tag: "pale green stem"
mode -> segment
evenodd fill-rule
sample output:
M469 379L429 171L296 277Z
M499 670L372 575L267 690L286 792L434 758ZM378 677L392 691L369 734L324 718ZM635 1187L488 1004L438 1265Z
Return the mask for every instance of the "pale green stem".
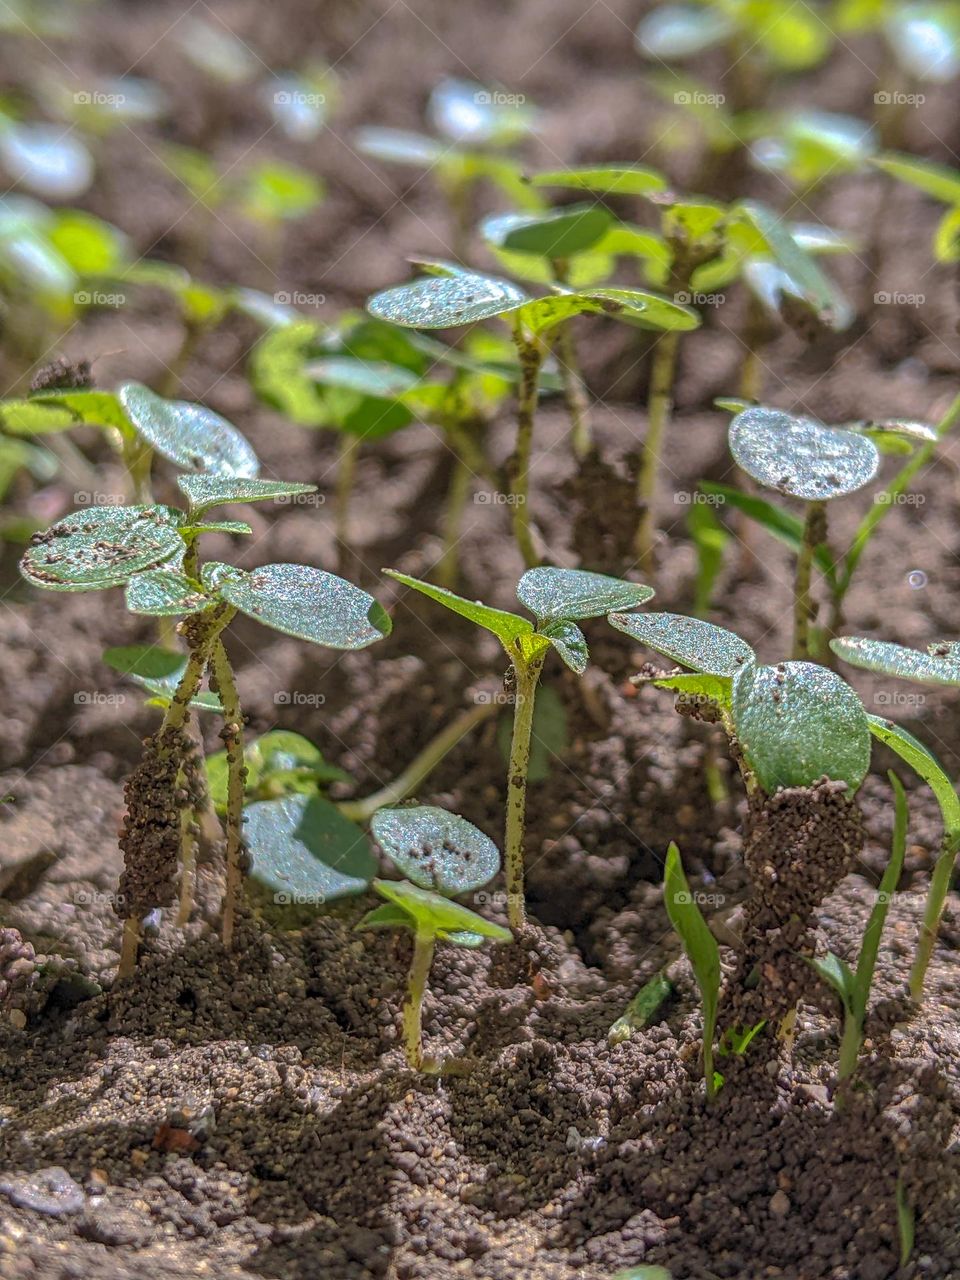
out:
M416 1071L422 1071L424 1064L422 1029L422 1013L424 996L435 947L435 936L418 930L414 937L414 950L408 977L408 985L403 1004L402 1023L405 1052L409 1066Z
M477 705L464 712L432 740L394 780L378 791L363 799L341 802L337 807L344 816L357 823L366 823L379 808L396 804L414 794L440 762L473 728L491 717L500 708L494 701Z
M153 504L153 499L151 481L152 449L137 436L133 434L123 434L121 447L123 460L130 481L132 502L136 504Z
M910 975L909 986L911 997L918 1002L922 997L926 972L933 953L946 900L950 887L956 855L956 841L950 840L936 862L929 890L916 954Z
M226 879L222 913L222 934L224 946L228 951L232 948L236 914L242 879L242 822L245 779L244 752L243 715L231 665L222 641L218 637L212 649L212 668L223 710L224 727L223 738L227 758L228 774L226 823Z
M524 877L524 842L527 780L536 691L544 659L540 657L530 662L519 660L514 661L515 683L514 720L509 762L504 850L505 879L507 894L508 922L513 929L525 924Z
M810 630L815 611L811 593L813 559L816 547L826 539L826 508L824 503L811 501L807 506L801 545L797 555L794 589L794 630L792 657L796 662L810 659Z
M459 556L458 549L463 523L463 518L472 486L473 472L464 459L458 453L446 501L443 525L443 552L437 564L436 577L439 584L449 589L456 588L459 575Z
M863 1033L862 1022L853 1010L844 1008L844 1023L838 1062L838 1080L842 1081L848 1079L855 1070L862 1040Z
M672 398L680 336L678 332L667 332L658 340L653 354L648 401L648 426L638 474L637 497L640 512L635 543L635 551L640 569L649 575L654 571L655 517L655 502L661 455L664 446L665 434L672 415Z
M337 470L336 490L335 535L342 553L349 545L349 520L351 500L355 478L359 439L345 432L341 436L340 449Z
M518 391L517 414L517 434L514 454L510 462L511 498L513 505L513 529L515 540L527 568L533 567L540 562L534 546L530 526L529 501L529 478L533 436L539 388L539 377L543 354L542 346L538 340L527 341L517 329L515 336L521 368L521 379Z

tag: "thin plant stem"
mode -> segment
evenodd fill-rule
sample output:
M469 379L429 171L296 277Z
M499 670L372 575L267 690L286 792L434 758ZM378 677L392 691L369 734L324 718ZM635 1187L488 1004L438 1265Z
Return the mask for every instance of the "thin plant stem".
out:
M181 853L181 875L178 908L176 923L179 927L184 926L189 920L193 905L196 873L196 854L197 844L194 828L196 821L196 815L190 807L185 807L180 815Z
M559 366L565 402L571 425L570 437L572 451L576 460L583 460L588 454L592 446L592 432L589 401L581 372L571 323L567 321L556 326L553 344ZM567 284L569 277L569 266L565 260L555 260L551 264L555 281L559 284Z
M839 1054L837 1076L840 1081L846 1080L854 1073L862 1041L862 1022L853 1010L845 1008L844 1024Z
M811 653L810 636L811 624L815 614L815 607L811 595L813 559L816 547L826 539L826 511L824 502L810 501L807 506L801 545L797 557L794 587L794 631L792 657L798 661L808 660Z
M123 435L121 447L123 461L129 478L132 502L136 504L152 504L153 500L151 481L152 449L133 433Z
M513 530L516 543L527 568L537 565L540 559L535 549L531 533L529 509L529 479L533 434L539 387L539 375L543 357L543 347L538 339L527 340L517 327L515 336L521 368L521 379L518 391L517 414L517 433L514 453L509 465L510 474Z
M227 757L228 775L226 820L226 879L222 913L222 936L226 950L232 949L236 914L242 879L242 828L245 781L243 715L238 692L231 665L223 643L218 637L212 649L211 664L223 711L224 725L222 736Z
M654 507L658 480L660 459L666 431L672 415L672 396L679 344L679 332L666 332L657 342L652 359L648 404L648 427L639 468L637 486L637 498L640 511L635 543L635 551L640 569L651 575L654 569L655 513Z
M458 451L455 461L453 473L447 495L443 521L443 551L437 564L436 577L439 584L452 590L457 584L459 573L459 556L458 549L465 511L472 487L473 471Z
M344 816L355 822L367 823L376 811L385 806L396 804L414 794L440 762L473 728L491 718L499 709L498 703L491 701L477 705L465 711L435 737L431 741L392 782L369 796L359 800L341 802L337 807Z
M408 984L403 1003L402 1016L403 1037L406 1056L409 1066L416 1071L422 1071L424 1064L422 1029L422 1015L424 995L435 948L435 935L418 930L414 937L414 948L408 978Z
M341 437L337 468L336 491L335 534L342 557L350 546L349 531L349 522L351 499L355 480L357 456L359 445L358 438L344 432Z
M120 958L117 973L117 980L121 980L131 977L136 969L141 930L140 920L134 916L129 916L123 922Z
M957 840L949 840L944 847L936 862L927 897L918 945L909 980L910 995L916 1002L922 998L926 972L933 953L946 900L950 887L957 850Z
M504 859L508 920L512 928L521 928L526 921L524 890L524 843L527 779L537 685L544 661L541 657L529 662L517 660L514 664L515 680L514 720L509 760L504 852Z

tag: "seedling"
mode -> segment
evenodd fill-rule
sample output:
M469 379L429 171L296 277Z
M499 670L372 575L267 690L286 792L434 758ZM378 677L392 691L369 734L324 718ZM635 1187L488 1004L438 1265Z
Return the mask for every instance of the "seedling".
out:
M511 495L514 535L525 564L529 567L539 563L529 512L529 476L540 373L550 333L574 316L585 313L604 314L646 328L664 331L670 336L696 327L700 320L693 310L658 294L639 289L605 288L576 291L557 285L552 295L532 299L521 287L499 278L466 271L449 263L424 264L433 274L378 294L367 301L368 310L377 317L405 327L435 329L458 327L497 317L510 326L523 374L518 394L516 447L510 463Z
M865 930L855 970L833 952L812 961L817 972L835 991L841 1002L844 1018L837 1076L840 1083L849 1078L854 1072L862 1043L868 1003L882 933L890 903L898 885L904 862L908 813L906 796L901 783L892 771L888 775L894 793L895 815L891 857L882 877L876 900Z
M739 402L727 402L739 410L731 421L728 437L732 455L740 467L762 486L806 503L803 520L761 498L715 483L703 483L704 492L722 496L725 500L796 550L793 655L796 660L822 655L825 647L813 626L817 611L811 592L814 565L821 571L831 596L831 614L827 627L828 636L842 625L844 599L861 556L878 523L908 488L912 479L960 413L960 399L936 428L905 420L865 421L830 427L811 418L760 406L743 407ZM828 546L827 503L867 487L878 474L882 451L900 453L917 449L889 487L877 495L842 558Z
M462 598L446 590L393 570L384 570L389 577L420 592L497 636L511 662L510 694L515 708L508 774L504 852L509 924L516 929L525 923L524 882L524 833L528 769L537 688L544 663L551 646L574 674L582 675L588 664L587 642L577 623L604 615L615 609L633 609L654 596L650 587L584 571L543 567L528 570L517 584L517 598L536 617L536 625L525 617Z
M362 649L391 632L390 620L375 600L349 583L323 571L296 564L272 564L247 573L216 562L199 564L197 542L201 533L224 526L207 520L206 512L225 503L260 501L309 492L313 487L228 474L180 475L177 484L187 500L186 510L157 505L88 508L37 535L21 562L22 575L36 586L55 591L86 591L124 585L126 606L134 614L182 618L179 631L188 648L186 664L157 732L147 742L143 759L126 787L127 811L121 843L126 861L115 908L125 921L120 976L129 976L135 965L142 916L173 899L178 860L188 864L183 835L190 836L189 805L195 768L192 744L185 734L190 708L206 672L220 705L228 769L226 820L227 875L222 918L224 945L231 947L243 865L242 809L244 789L243 712L222 633L238 612L286 634L336 649ZM174 423L164 403L140 388L126 398L127 407L141 414L140 425L166 441ZM216 432L190 431L199 424L189 417L180 419L182 452L199 462L199 449L223 444Z
M832 671L812 663L795 661L761 666L752 648L731 632L701 620L663 613L610 615L612 626L691 670L652 677L653 685L677 694L677 709L698 719L719 723L728 735L748 793L750 812L744 856L755 894L748 902L739 990L732 991L736 1026L754 1027L759 1020L788 1015L792 1006L785 993L803 994L803 976L796 966L801 955L814 955L809 930L815 907L844 876L863 837L855 796L869 768L872 736L891 747L934 791L945 821L944 851L938 859L911 979L911 991L918 998L944 903L956 850L960 845L960 802L947 776L930 752L899 726L867 713L855 691ZM939 677L943 683L960 682L957 664L946 658ZM765 968L780 975L766 998L757 994ZM796 818L802 817L806 834L798 841ZM838 641L858 648L872 642ZM794 942L786 952L782 944L789 934Z
M451 252L460 263L468 257L470 232L474 222L474 188L485 180L522 208L538 209L542 201L522 181L522 170L510 152L536 128L537 113L518 95L495 91L470 81L449 78L439 83L431 94L426 115L439 137L398 129L373 126L359 130L354 139L360 152L387 163L435 173L452 215Z
M676 844L671 842L667 854L664 879L664 894L667 913L683 944L700 991L703 1008L703 1062L707 1098L715 1096L718 1083L713 1063L713 1045L716 1028L721 978L719 947L690 891Z
M415 1071L439 1072L442 1068L438 1059L424 1057L422 1034L423 999L437 941L476 949L486 941L510 942L511 932L450 899L480 889L499 871L500 855L492 841L464 819L431 805L380 809L370 824L373 836L406 879L401 881L374 880L373 887L387 902L369 912L359 923L358 929L401 928L413 933L413 951L402 1017L404 1046L409 1067Z
M856 117L820 111L791 112L774 120L763 122L750 149L752 161L760 168L784 175L797 190L801 198L808 198L822 183L843 175L863 172L875 150L875 144L872 126Z
M917 1000L921 999L926 970L931 958L951 881L957 852L960 847L960 801L951 780L929 751L908 732L890 720L870 716L871 731L901 756L931 788L940 806L944 827L943 843L935 865L921 927L920 939L910 978L910 994ZM902 679L933 685L960 686L960 665L952 642L941 642L931 646L927 654L890 643L860 637L844 637L831 640L831 648L840 658L856 667Z

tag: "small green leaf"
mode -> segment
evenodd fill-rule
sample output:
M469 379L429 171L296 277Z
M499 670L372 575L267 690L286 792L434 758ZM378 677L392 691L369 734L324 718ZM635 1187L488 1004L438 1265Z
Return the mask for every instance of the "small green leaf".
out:
M668 613L611 614L608 620L612 626L651 648L696 671L718 676L730 677L756 657L752 648L732 632L699 619Z
M666 179L654 170L631 164L609 165L546 171L532 176L531 181L536 186L550 186L586 190L602 195L647 195L665 190L667 185Z
M774 260L795 286L799 288L821 323L839 331L848 327L853 318L853 310L829 277L811 255L797 242L784 219L766 206L754 201L745 201L734 207L734 213L760 234Z
M833 989L840 999L845 1009L853 1011L856 999L856 979L848 964L841 958L828 951L825 955L811 958L810 963L819 976Z
M402 396L420 381L418 376L405 367L382 361L372 361L340 356L331 356L310 362L305 368L306 373L322 385L352 391L379 399L394 399Z
M208 533L222 533L230 535L250 535L254 531L249 523L241 521L205 521L200 523L188 523L180 526L181 535L186 539L191 541L201 534Z
M110 648L103 653L103 660L115 670L130 677L133 681L153 695L153 701L160 706L168 705L186 669L187 659L184 654L163 649L157 646L134 645ZM221 703L217 695L209 692L200 692L189 702L192 708L203 710L222 711Z
M208 474L186 474L177 476L177 485L188 499L194 514L198 515L215 506L237 503L251 503L271 500L281 503L293 496L316 492L316 485Z
M713 1043L716 1025L721 975L719 947L704 918L687 882L676 843L670 843L665 864L664 891L666 909L672 925L679 934L700 990L704 1014L703 1047L705 1077L708 1097L714 1093L713 1072Z
M260 465L250 444L227 420L204 406L188 402L164 399L139 383L127 382L119 388L118 397L135 430L148 443L171 462L186 469L247 478L256 476Z
M431 276L378 293L367 301L367 310L374 316L407 327L433 329L463 326L511 312L529 302L529 296L517 286L507 281L477 273L459 272L448 276Z
M87 390L39 394L23 400L8 400L0 403L0 421L5 432L14 435L35 435L67 430L76 425L83 424L117 428L129 434L130 426L116 396L110 393Z
M574 622L560 620L548 624L542 628L542 634L547 637L567 667L578 675L583 675L589 662L589 653L586 639L579 627Z
M153 616L181 616L199 612L210 606L212 602L190 579L176 571L160 568L136 574L127 584L125 594L126 607L131 613Z
M221 596L241 612L280 632L335 649L362 649L390 634L392 623L382 606L372 597L344 579L315 568L294 564L274 564L261 567L239 577L225 578L219 585Z
M609 316L642 328L672 331L691 331L700 325L700 317L695 310L656 293L644 290L608 287L571 291L557 288L554 295L529 301L518 312L523 327L536 334L543 333L576 315L587 313Z
M504 249L533 254L552 260L565 260L590 248L599 241L613 221L612 215L602 204L588 205L572 205L539 213L495 215L481 223L481 233L493 244Z
M604 616L612 612L622 612L640 605L653 597L655 591L647 586L592 572L543 566L530 569L524 573L517 586L517 598L537 617L540 624L561 620L577 621Z
M360 152L384 161L419 167L428 168L441 161L448 149L446 145L425 135L408 131L383 127L366 127L354 133L354 142Z
M960 260L960 207L955 207L948 210L938 222L934 238L934 254L938 262L954 263Z
M784 494L810 501L826 501L857 491L874 479L879 468L879 453L872 441L852 431L828 427L809 418L796 417L784 411L756 406L748 409L731 420L729 431L730 449L737 464L762 485Z
M932 753L908 731L893 721L868 714L867 719L870 732L879 740L896 752L927 784L933 792L940 807L944 828L945 847L948 851L960 847L960 799L950 779Z
M478 602L470 601L445 589L390 569L383 569L385 575L416 590L496 635L512 658L521 640L532 635L534 628L530 621L518 615L490 607Z
M413 916L396 904L388 902L367 912L354 928L361 931L383 929L401 929L415 932L415 925Z
M376 872L376 861L366 836L358 826L341 815L336 806L321 796L291 795L281 799L254 803L245 809L244 840L251 857L251 875L273 891L275 902L282 905L321 905L339 898L364 892Z
M705 702L713 704L719 709L730 709L732 694L732 678L698 672L670 674L654 678L650 682L657 688L671 691L677 694L686 702Z
M834 653L852 666L906 680L929 684L955 686L960 685L960 661L951 655L935 656L896 644L863 637L838 637L829 642Z
M176 528L184 519L183 513L168 506L94 506L66 517L35 537L20 563L21 574L36 586L62 591L87 591L125 584L133 575L177 559L185 552L186 546Z
M734 678L732 707L734 730L748 763L766 794L772 794L780 787L811 787L824 777L845 782L852 793L859 789L870 762L870 731L866 713L856 692L836 674L816 664L792 661L772 666L745 665Z
M500 870L500 852L493 841L467 820L442 808L427 805L400 806L379 809L370 821L372 835L403 876L421 888L433 890L448 896L463 894L479 888L488 882Z
M884 171L929 195L951 206L960 206L960 171L941 164L895 153L887 153L873 159L872 163Z
M424 889L405 881L387 881L375 879L372 886L380 895L406 912L414 922L416 931L431 934L440 939L455 942L457 933L476 934L496 942L504 943L513 940L510 930L496 924L439 894Z

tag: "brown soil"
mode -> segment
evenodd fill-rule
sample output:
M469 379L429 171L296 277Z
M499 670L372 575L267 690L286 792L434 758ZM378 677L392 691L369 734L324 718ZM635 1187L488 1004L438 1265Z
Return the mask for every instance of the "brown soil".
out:
M833 1097L838 1019L804 1003L792 1059L782 1050L762 1067L721 1059L726 1085L708 1107L697 1061L701 1017L691 974L677 964L679 994L654 1026L611 1048L606 1033L638 986L678 955L658 886L665 846L676 838L691 876L726 914L750 891L742 854L743 799L730 769L732 800L713 808L703 780L704 749L718 731L676 716L666 695L627 682L646 655L600 623L589 625L593 665L581 682L554 663L544 674L567 708L570 745L531 792L528 845L530 933L497 954L438 951L424 1024L429 1049L468 1059L469 1075L415 1079L396 1046L406 944L350 928L369 903L356 902L292 930L246 915L235 955L224 956L212 928L220 885L207 870L193 924L179 932L164 916L134 983L110 990L117 961L122 787L157 716L99 660L105 645L146 639L151 629L125 615L119 595L41 597L17 581L13 551L0 566L0 767L3 920L60 963L40 974L29 1026L5 1029L0 1120L0 1275L7 1277L221 1277L596 1280L643 1261L669 1267L675 1280L877 1280L960 1275L960 991L955 970L960 901L952 894L922 1009L913 1012L902 998L940 825L933 797L912 782L907 870L884 937L859 1088L838 1108ZM275 273L229 210L215 229L203 272L209 279L325 295L324 318L401 276L406 253L444 253L448 230L432 185L356 158L348 136L362 122L417 127L427 88L446 72L504 83L548 108L532 163L649 156L660 107L642 84L630 37L637 6L532 0L509 5L256 5L231 0L214 11L275 67L338 60L344 93L330 130L306 151L278 141L278 152L326 176L328 201L288 239ZM310 736L365 794L389 778L503 666L501 652L460 621L378 577L381 564L420 574L435 561L446 464L433 431L417 426L363 452L354 506L355 575L394 612L394 635L367 653L338 656L240 622L229 639L254 734L279 724ZM919 195L845 178L814 203L822 220L865 233L883 211L876 280L856 260L836 265L854 295L923 291L923 307L870 306L851 335L807 348L787 334L766 351L766 396L830 420L881 414L936 418L956 389L954 282L929 264L936 209ZM628 557L627 480L644 428L645 344L613 325L579 332L601 455L574 480L562 410L546 403L538 420L533 515L555 562L619 572ZM960 634L955 444L921 476L922 503L893 510L871 547L847 603L848 627L919 645ZM713 396L736 389L742 300L732 295L684 350L660 500L660 607L688 608L696 562L683 525L697 479L733 477ZM92 72L137 66L176 94L175 141L201 143L214 113L230 122L214 150L226 166L259 140L266 120L247 92L217 104L165 37L182 6L112 3L92 13L79 40L55 45L81 88ZM296 430L255 402L242 371L252 332L234 321L205 341L185 373L185 394L208 402L250 435L270 475L314 480L332 498L337 444L328 435ZM102 145L101 174L88 206L121 225L143 252L182 260L194 222L142 138L123 130ZM179 345L177 320L163 306L94 314L63 343L71 360L92 359L98 382L158 376ZM774 661L789 647L789 554L757 532L752 568L729 556L714 612ZM860 795L866 842L854 869L817 911L818 943L853 958L889 846L892 817L882 752ZM505 769L491 722L446 758L420 799L448 806L500 837ZM256 534L245 547L210 539L210 556L337 565L331 521L323 504L248 515ZM519 565L502 506L473 502L463 540L464 592L510 608ZM854 676L870 707L910 724L956 776L960 762L956 694L904 686L891 695ZM812 90L820 107L867 113L875 48L831 60ZM932 92L910 141L946 162L956 128L949 91ZM917 1217L913 1260L898 1272L897 1179ZM11 39L0 54L6 84L26 88L34 71ZM43 520L72 506L73 484L22 501ZM863 512L855 497L830 514L838 542ZM502 464L512 445L508 419L490 429L490 456ZM810 81L776 85L779 106L811 94ZM786 206L779 183L752 176L753 191ZM325 702L277 704L278 692L324 696Z

